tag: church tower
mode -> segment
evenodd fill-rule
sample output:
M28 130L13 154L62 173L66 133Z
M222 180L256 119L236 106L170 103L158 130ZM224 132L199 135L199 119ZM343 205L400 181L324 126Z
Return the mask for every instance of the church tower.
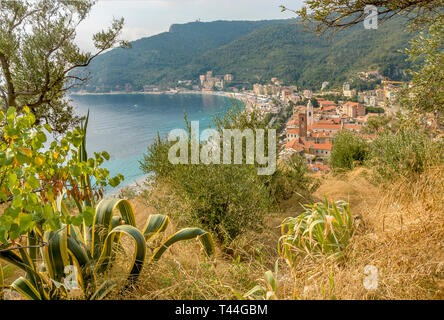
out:
M304 137L306 138L307 136L307 117L305 113L300 113L298 114L299 126L299 138Z
M313 106L311 101L310 99L307 105L306 111L307 117L307 125L309 126L313 125Z

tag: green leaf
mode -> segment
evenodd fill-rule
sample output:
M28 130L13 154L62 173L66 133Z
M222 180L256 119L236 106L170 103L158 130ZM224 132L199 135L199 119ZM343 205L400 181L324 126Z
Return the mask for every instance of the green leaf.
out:
M109 264L111 260L114 241L114 237L119 234L124 233L132 237L135 242L135 252L133 260L131 264L131 269L127 280L131 282L136 280L141 272L146 254L146 245L145 240L142 233L138 229L133 226L129 225L121 225L114 228L107 236L104 243L102 252L101 253L96 266L96 272L104 272L109 268Z
M106 160L108 161L110 158L110 156L108 152L102 152L102 157Z
M129 201L122 199L111 198L109 199L102 199L97 206L95 214L94 219L92 230L92 235L91 250L94 258L98 258L103 247L105 239L108 233L111 229L113 213L115 209L118 209L122 218L126 224L136 227L136 222L134 212L132 207Z
M22 233L29 231L34 224L33 218L31 214L24 214L20 217L19 222L19 226Z
M156 235L161 232L165 231L168 225L170 220L168 216L164 215L157 214L153 214L151 215L150 215L143 230L143 234L145 238L146 241L148 241Z
M18 179L16 174L14 173L12 173L8 175L8 184L10 189L16 188L15 187L15 186L17 182Z
M14 159L14 153L9 147L6 152L5 157L4 166L7 166L12 164Z
M12 283L11 287L18 292L23 296L28 299L31 300L42 300L42 297L36 288L26 279L22 277L20 277Z
M40 181L33 175L32 175L28 177L27 181L30 186L34 189L36 189L40 188Z
M158 260L168 248L176 242L194 239L198 239L199 240L207 255L210 256L214 253L214 243L211 234L199 228L186 228L179 231L173 235L168 239L156 250L151 258L150 262Z

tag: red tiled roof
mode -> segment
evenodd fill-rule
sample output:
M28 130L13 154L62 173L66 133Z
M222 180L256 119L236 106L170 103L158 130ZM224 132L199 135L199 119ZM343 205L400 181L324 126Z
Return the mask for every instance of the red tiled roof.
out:
M319 124L338 124L340 123L340 119L338 118L330 118L328 119L320 120L315 123Z
M362 126L361 125L353 124L344 124L344 128L346 129L357 130L355 131L360 131Z
M289 149L290 148L298 152L300 152L304 150L304 146L300 143L299 142L297 138L291 140L285 145L285 149Z
M322 129L339 130L343 127L339 124L321 124L315 123L310 127L313 129Z
M293 119L289 120L286 124L287 127L290 126L294 125L297 126L299 125L299 121L296 119Z
M313 146L311 146L311 148L319 150L332 150L332 144L328 142L327 143L319 144L313 144Z
M336 103L332 101L326 100L322 100L324 101L319 101L319 105L322 107L329 106L336 106Z
M354 106L363 106L359 103L355 102L347 102L343 105L345 106L347 105Z
M324 106L320 107L322 108L322 111L335 111L336 109L336 105L332 106L334 105L326 105L328 106Z
M315 132L317 133L313 133L312 132L311 137L316 138L331 138L333 136L331 132Z
M299 129L293 128L289 129L287 129L287 134L297 134L299 133Z

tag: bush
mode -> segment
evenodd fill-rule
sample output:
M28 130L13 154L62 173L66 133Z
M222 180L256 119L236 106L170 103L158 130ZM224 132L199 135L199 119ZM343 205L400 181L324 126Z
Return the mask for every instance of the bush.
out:
M312 178L308 175L308 169L304 160L300 154L294 154L286 161L281 162L279 165L271 183L272 187L272 191L277 202L291 198L295 194L300 194L304 196L308 195L315 191L319 186L319 181Z
M0 110L0 204L4 205L0 217L0 244L8 246L38 227L40 231L59 229L62 224L71 224L75 219L77 223L90 220L88 209L91 209L95 202L102 198L104 189L108 186L116 187L123 179L121 175L111 178L108 170L101 167L105 160L109 160L108 152L94 153L94 157L88 158L85 146L85 136L88 119L80 126L60 137L57 141L53 141L48 145L47 133L51 133L51 128L47 125L38 125L34 116L26 106L22 114L18 114L16 109L11 107L5 113ZM67 197L75 203L79 213L75 218L62 212L50 213L53 204L58 195L66 192ZM27 238L30 242L38 240Z
M443 153L444 147L442 139L434 138L428 135L424 129L416 128L403 128L394 133L386 131L380 134L373 142L371 146L372 164L375 170L376 178L380 180L393 180L401 176L409 178L422 173L428 167L436 165L443 162Z
M166 183L179 201L186 204L186 212L182 213L190 222L196 222L215 232L220 241L228 243L246 230L258 229L262 226L263 218L271 204L270 182L270 176L258 176L256 164L225 165L221 164L171 164L168 159L168 151L171 143L159 137L155 143L148 148L148 152L141 163L141 167L145 173L154 173L154 181L159 184ZM255 113L247 114L242 112L238 105L224 114L214 119L214 128L220 132L223 128L227 129L234 128L242 130L247 129L266 128L264 121ZM243 163L245 163L245 143L243 143ZM185 117L190 136L190 127Z
M356 134L350 131L345 130L337 133L333 142L332 151L331 155L330 162L332 169L352 170L357 166L362 165L368 159L369 153L369 147L367 142Z
M148 148L148 152L141 163L142 168L145 173L154 173L154 182L158 185L167 185L172 194L174 199L179 199L181 205L175 205L177 211L184 210L180 214L190 220L185 222L197 222L214 232L222 242L228 243L245 231L250 230L260 229L265 215L276 202L289 197L296 192L307 193L314 188L314 183L307 175L307 169L301 158L294 158L287 164L283 166L277 166L277 170L271 175L258 176L258 164L245 164L245 143L243 143L243 164L236 165L210 164L171 164L168 160L168 153L171 143L159 137L155 143ZM219 133L224 129L265 129L265 140L267 140L267 124L260 115L254 112L244 113L238 104L224 114L214 118L214 127ZM161 211L170 204L156 203L157 208ZM185 117L190 137L190 127ZM265 143L267 153L269 144Z

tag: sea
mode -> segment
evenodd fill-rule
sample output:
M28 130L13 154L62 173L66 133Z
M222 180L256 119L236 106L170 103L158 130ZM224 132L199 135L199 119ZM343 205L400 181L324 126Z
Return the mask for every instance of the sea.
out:
M140 163L149 146L154 142L158 134L162 137L167 137L169 132L174 129L185 129L184 113L186 113L188 121L199 121L201 131L211 127L214 116L225 112L233 106L233 101L230 97L206 94L113 94L109 95L70 95L76 113L80 115L86 115L89 109L90 116L87 131L87 151L90 157L95 152L107 151L110 155L110 160L104 163L102 167L107 167L112 177L120 173L126 178L117 188L107 190L107 192L115 192L124 187L142 182L149 174L144 173L140 168Z

